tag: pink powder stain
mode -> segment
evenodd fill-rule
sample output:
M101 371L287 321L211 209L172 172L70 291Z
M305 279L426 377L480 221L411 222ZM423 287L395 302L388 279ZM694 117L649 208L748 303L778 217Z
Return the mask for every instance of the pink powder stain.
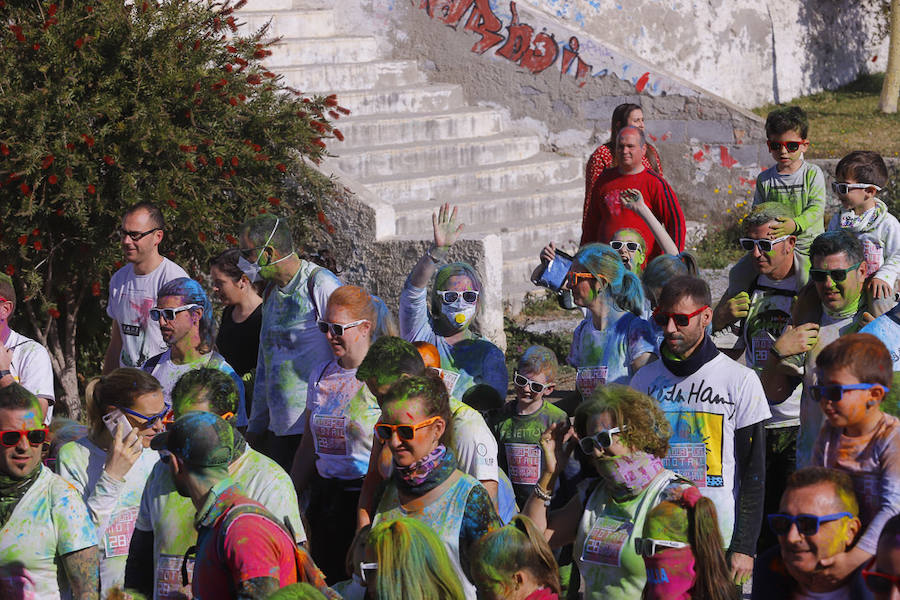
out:
M650 73L646 72L636 81L635 87L637 92L642 92L649 80Z
M731 168L739 162L732 157L725 146L720 146L720 156L722 165L727 168Z
M657 137L652 135L653 134L649 134L648 136L653 142L657 141Z
M698 151L693 155L693 159L698 162L704 160L704 155L703 151Z
M671 137L671 132L666 132L661 138L662 141L665 141Z

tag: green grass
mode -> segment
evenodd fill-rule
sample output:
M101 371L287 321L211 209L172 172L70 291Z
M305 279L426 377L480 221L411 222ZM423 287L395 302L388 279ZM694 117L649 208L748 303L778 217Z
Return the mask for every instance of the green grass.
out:
M854 150L875 150L887 157L900 157L900 113L890 115L881 113L877 108L884 75L880 74L862 76L855 81L840 88L794 99L785 104L800 106L809 116L811 145L808 158L839 158ZM763 117L778 105L768 105L752 109L755 113Z

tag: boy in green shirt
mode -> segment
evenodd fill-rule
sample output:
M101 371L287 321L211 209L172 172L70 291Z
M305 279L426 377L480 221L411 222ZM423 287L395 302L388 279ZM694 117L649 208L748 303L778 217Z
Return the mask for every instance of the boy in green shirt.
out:
M542 458L540 442L541 435L551 423L568 421L564 411L543 398L553 391L558 369L557 359L553 351L545 347L536 345L527 349L519 361L514 377L516 400L509 402L493 416L491 425L499 446L499 457L500 465L508 475L514 487L517 503L522 506L531 494L541 472Z

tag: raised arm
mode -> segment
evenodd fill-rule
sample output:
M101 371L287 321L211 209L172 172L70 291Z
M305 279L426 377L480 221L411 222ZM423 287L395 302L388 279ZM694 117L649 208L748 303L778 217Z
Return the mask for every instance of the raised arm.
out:
M647 205L641 193L638 189L628 189L623 191L620 197L622 202L625 207L633 211L642 218L653 234L656 241L661 247L665 253L673 255L679 254L679 250L677 245L661 222L656 217Z
M433 247L423 255L414 267L410 277L410 282L415 288L425 288L436 269L436 263L445 259L450 249L458 238L463 228L463 223L457 223L457 207L451 207L449 203L444 203L439 209L437 214L432 214L434 241Z

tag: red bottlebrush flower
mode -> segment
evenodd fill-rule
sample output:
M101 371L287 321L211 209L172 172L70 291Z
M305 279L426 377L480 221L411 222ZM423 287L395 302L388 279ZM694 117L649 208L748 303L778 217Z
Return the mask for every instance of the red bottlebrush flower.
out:
M347 115L351 114L351 111L349 109L339 106L337 107L336 107L338 111L345 115Z
M266 209L261 207L261 208L258 209L258 213L261 214L266 214L267 212L267 210Z
M273 53L269 50L263 49L257 49L254 53L254 57L258 59L261 59L271 55Z
M40 44L36 43L34 44L33 44L32 48L34 51L38 51L40 48Z
M229 45L227 46L226 47L226 51L230 53L236 53L237 51L237 50L234 46L230 45Z
M40 235L40 230L36 228L32 230L31 235L33 237Z
M244 59L240 57L235 57L234 59L236 63L237 63L243 67L247 67L249 63Z
M59 310L55 308L49 308L48 311L49 316L54 319L59 319L61 315L61 314Z
M191 111L185 111L184 115L185 119L191 119L192 114Z
M41 28L45 31L50 27L58 23L58 19L54 17L49 17L51 18L46 19Z
M229 16L226 20L226 22L229 27L232 31L232 32L236 32L237 30L238 29L233 16Z
M101 287L99 282L97 281L96 281L92 283L91 290L92 296L97 297L99 297L101 292Z
M33 242L33 247L35 251L41 251L42 249L42 245L41 241L37 240Z
M198 155L198 160L203 166L207 166L208 162L205 156L202 155Z
M209 146L213 144L215 142L211 139L204 139L203 142L203 144Z
M87 134L81 134L82 139L88 147L92 147L95 143L95 139Z
M310 123L319 133L323 133L327 130L327 126L324 124L320 122L315 120L311 120Z
M48 7L48 15L52 17L53 16L55 15L58 9L58 7L56 3L52 4Z
M252 140L248 139L244 139L246 140L243 140L243 144L248 146L252 146L253 144Z
M64 211L62 208L58 208L55 212L56 216L58 216L60 217L64 215Z
M141 8L141 12L146 12L148 9L149 4L145 1L146 2L142 2ZM181 49L181 45L179 42L179 49Z
M196 91L200 91L201 87L202 87L200 82L195 82L195 84L193 86L193 90Z
M106 164L110 166L114 165L115 161L112 157L108 155L104 155L103 159Z
M229 173L231 176L235 176L236 175L236 171L234 169L230 169L229 172Z
M267 78L275 78L276 76L276 74L270 71L266 71L262 74Z
M336 120L340 118L340 114L333 110L328 111L328 113L331 118Z
M64 174L68 177L72 177L73 173L72 169L70 167L66 167L64 170Z
M340 130L338 129L334 129L332 133L333 133L336 138L340 141L344 141L344 136Z
M70 142L65 145L66 149L71 151L75 149L75 144Z
M225 67L224 65L224 70L229 73L230 73L233 71L233 67L231 63L226 63Z
M230 161L232 166L236 167L239 166L239 161L237 157L235 156L233 156Z
M203 103L203 99L198 97L194 100L194 104L198 106L202 104Z
M325 102L326 106L332 107L337 106L337 98L336 94L331 94L325 98Z
M86 6L85 8L86 12L90 14L91 13L93 12L93 7L91 6Z
M87 188L87 192L92 195L93 195L96 193L96 189L94 185L92 184L88 184Z
M52 186L53 185L57 184L58 180L58 179L57 175L53 174L48 177L48 184L49 182Z
M326 216L324 212L320 210L317 213L317 217L318 221L322 224L326 223Z
M0 144L0 152L3 156L7 156L11 153L8 146L4 144Z
M335 229L333 225L330 222L326 227L326 231L330 234L334 234L335 233Z
M223 87L227 84L227 81L223 78L218 81L212 85L212 89L219 89Z
M28 238L28 236L23 234L18 237L18 242L20 246L24 246L27 242Z
M229 100L229 104L233 106L237 106L238 102L238 100L234 97L230 97Z
M216 158L215 156L215 162L217 166L221 168L223 166L224 162L222 158L217 156Z
M226 234L225 238L228 243L233 245L237 245L238 241L235 237L230 234Z
M258 154L254 157L256 161L260 161L265 162L263 161L267 161L271 158L267 155L263 154Z
M196 146L192 145L179 145L179 149L184 152L192 152L196 151Z
M119 260L116 260L114 263L114 267L117 269L121 268L123 266L123 262Z
M230 179L231 175L230 172L226 171L225 170L222 174L222 177L227 180Z
M201 41L200 40L196 40L193 45L193 50L195 51L199 49L201 45Z
M261 77L257 74L252 74L247 76L247 82L252 85L256 85L261 83Z
M286 166L282 163L278 163L276 166L276 167L280 172L285 173L287 169L286 170Z
M268 201L272 206L279 206L281 201L280 198L274 197L270 197L269 196Z
M45 169L49 168L52 164L56 158L52 155L48 155L43 158L41 165L41 169Z
M83 38L79 38L75 41L74 46L76 49L80 49L82 47L84 43L84 39Z
M29 195L31 192L31 188L25 183L20 184L20 189L23 195Z
M15 34L17 41L21 42L25 42L26 38L22 33L21 27L17 25L9 25L9 29Z
M257 144L252 144L253 150L256 152L260 152L261 150L261 146Z
M205 243L207 238L206 237L205 233L201 232L198 233L198 238L200 242Z
M172 208L176 210L177 206L176 202L172 199L171 198L167 200L167 204Z
M191 160L187 160L185 163L186 168L190 171L195 173L197 169Z
M247 97L247 96L243 94L239 94L238 97L238 99L242 102L246 101Z
M6 268L6 272L8 276L13 277L16 271L14 266L9 264Z
M326 144L319 138L314 138L312 141L313 144L322 148L326 148Z

